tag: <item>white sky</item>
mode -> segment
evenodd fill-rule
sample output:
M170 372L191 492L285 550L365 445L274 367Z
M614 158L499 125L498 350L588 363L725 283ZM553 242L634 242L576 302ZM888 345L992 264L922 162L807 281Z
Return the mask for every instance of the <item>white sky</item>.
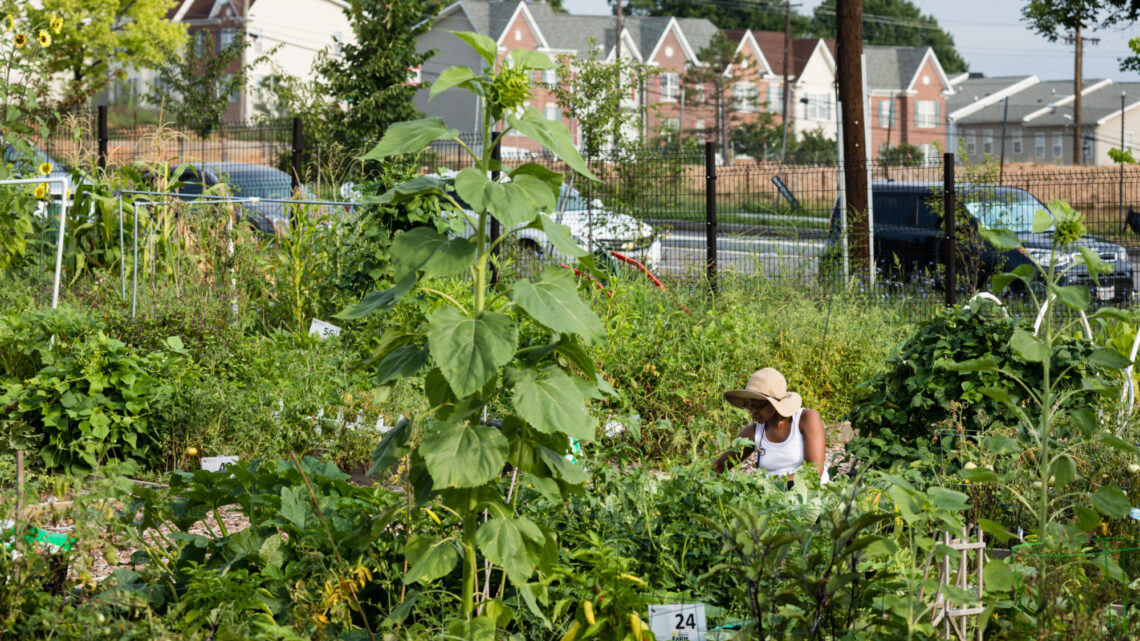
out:
M1020 18L1023 0L912 0L924 14L933 16L942 28L953 36L957 50L966 61L971 71L979 71L991 76L1036 74L1043 80L1072 79L1074 71L1073 46L1061 42L1052 43L1033 33ZM1096 45L1086 43L1083 62L1085 78L1111 78L1115 81L1140 82L1140 73L1120 73L1118 59L1130 54L1127 42L1130 37L1140 36L1140 23L1119 29L1082 34L1086 37L1100 37L1100 43ZM607 0L564 0L564 5L570 13L608 15L612 13ZM799 13L808 14L823 0L797 0Z

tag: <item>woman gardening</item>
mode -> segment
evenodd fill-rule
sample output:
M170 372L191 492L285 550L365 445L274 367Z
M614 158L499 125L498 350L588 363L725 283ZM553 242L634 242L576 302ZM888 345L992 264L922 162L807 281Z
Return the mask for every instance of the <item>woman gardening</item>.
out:
M807 462L809 468L820 474L822 483L829 480L824 466L826 453L826 436L818 411L802 408L802 399L798 393L788 392L785 377L774 368L765 368L753 373L744 389L731 390L724 393L725 399L734 406L747 410L753 421L741 430L737 436L753 442L755 447L745 448L742 452L730 450L716 459L714 466L716 473L722 473L727 465L734 465L755 452L757 456L757 467L769 473L786 477L790 488L796 472Z

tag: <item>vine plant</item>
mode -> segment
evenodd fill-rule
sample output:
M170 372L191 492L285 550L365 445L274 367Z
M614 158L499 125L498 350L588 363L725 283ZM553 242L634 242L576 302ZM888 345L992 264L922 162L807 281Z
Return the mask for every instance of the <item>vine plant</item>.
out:
M432 195L440 200L444 214L396 235L391 244L393 287L372 293L338 316L346 320L388 311L411 292L438 301L422 326L386 329L377 358L377 381L383 385L425 370L423 388L431 409L427 415L401 421L377 446L373 469L387 468L406 456L417 502L422 505L438 497L455 524L447 536L410 535L405 553L410 565L404 582L428 584L462 566L459 616L449 624L448 634L464 638L491 638L504 605L501 599L508 581L539 617L534 585L528 583L535 569L556 555L556 533L516 512L517 495L499 482L508 462L516 479L554 496L586 481L586 473L565 458L571 438L592 441L596 427L586 402L608 390L584 348L605 338L601 319L580 298L572 271L551 266L536 281L520 280L509 286L490 282L492 251L522 228L541 228L558 250L590 267L587 253L574 243L567 228L552 221L562 176L537 164L523 164L494 181L490 172L503 169L491 158L491 148L512 131L542 144L580 174L593 179L562 122L549 121L535 108L522 106L530 95L529 76L555 65L546 55L528 50L513 50L509 60L498 57L495 42L479 34L454 32L487 62L480 72L459 65L443 72L430 91L432 99L445 89L467 89L481 100L483 141L490 140L492 125L502 121L495 141L472 150L438 117L393 124L365 158L378 160L420 152L437 140L454 140L473 157L475 166L459 171L452 180L426 175L410 179L379 196L375 202L395 205ZM450 296L429 286L424 277L450 277L466 274L471 278L470 299ZM484 584L477 604L478 553L502 570L495 592ZM489 407L502 415L501 428L486 424L481 417ZM508 232L494 240L486 233L492 217ZM475 231L469 238L453 232L466 228Z
M1086 232L1081 215L1063 201L1054 201L1034 215L1032 233L1052 236L1049 262L1039 261L1027 252L1022 252L1033 261L992 279L996 292L1017 281L1023 282L1039 311L1040 323L1038 330L1016 329L1010 338L1009 347L1027 362L1039 364L1042 369L1040 386L1031 387L992 355L959 363L944 361L939 365L961 370L994 370L1016 382L1013 390L990 388L981 390L1017 417L1020 438L994 435L985 440L987 448L999 454L1020 457L1031 464L1032 489L1024 494L1010 490L1036 522L1033 536L1039 544L1050 546L1083 543L1103 516L1120 519L1129 512L1129 499L1119 487L1110 486L1088 493L1068 487L1077 477L1077 466L1071 451L1081 442L1093 441L1133 453L1140 453L1137 447L1101 430L1094 408L1096 401L1074 404L1068 402L1073 395L1108 394L1116 390L1102 379L1128 365L1128 359L1109 347L1096 346L1083 361L1069 359L1061 337L1074 331L1078 313L1089 309L1091 292L1087 285L1061 285L1063 276L1077 265L1085 265L1095 284L1099 275L1112 270L1094 252L1080 243ZM1010 230L979 228L979 233L999 251L1022 249L1017 235ZM974 482L998 481L992 469L978 468L965 470L962 475ZM1129 318L1125 312L1107 307L1099 309L1091 316L1109 322ZM998 524L981 519L983 528L1002 539L1013 536ZM1081 386L1059 390L1057 383L1072 372L1079 374ZM1071 311L1067 321L1058 314L1058 303ZM1104 567L1107 574L1120 576L1118 567ZM1036 283L1043 283L1042 298L1038 298Z

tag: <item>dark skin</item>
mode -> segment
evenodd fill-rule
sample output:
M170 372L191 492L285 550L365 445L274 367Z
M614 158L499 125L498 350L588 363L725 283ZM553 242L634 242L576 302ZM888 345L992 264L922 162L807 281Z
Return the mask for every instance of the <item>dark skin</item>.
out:
M756 424L765 425L765 438L771 443L782 443L791 435L792 417L781 417L774 407L768 401L748 399L744 407L750 414L752 422L738 433L737 437L746 439L754 443ZM799 428L803 437L805 466L819 474L823 473L826 454L826 437L821 418L815 410L805 409L800 416ZM714 461L714 470L721 474L727 467L731 467L755 453L755 447L749 447L741 451L727 451ZM789 475L788 480L794 480L794 475Z

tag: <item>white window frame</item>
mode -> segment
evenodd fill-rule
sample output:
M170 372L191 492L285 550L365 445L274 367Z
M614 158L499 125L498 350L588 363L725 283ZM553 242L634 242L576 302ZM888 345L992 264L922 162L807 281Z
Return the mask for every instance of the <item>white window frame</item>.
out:
M733 108L736 111L743 113L755 113L758 109L757 101L758 93L758 88L755 83L747 81L743 81L734 84L731 91Z
M971 156L975 155L977 150L976 145L976 134L972 131L967 131L964 136L967 154Z
M881 100L879 103L878 116L880 128L890 128L894 126L895 115L893 108L893 100Z
M936 100L915 100L915 117L914 122L916 128L936 128L939 126L940 112L940 103Z
M993 154L993 129L984 129L982 139L982 148L983 154L989 155Z
M766 93L767 97L767 112L774 114L783 114L783 86L776 84L768 85Z
M832 116L831 107L831 96L827 93L807 93L807 102L804 108L805 119L817 121L830 122Z
M678 73L670 72L660 73L660 100L663 102L676 102L680 94L680 77Z
M1053 135L1052 144L1052 158L1057 159L1061 159L1064 154L1064 134L1056 131Z
M1046 139L1045 134L1040 132L1035 134L1035 158L1040 159L1044 159L1046 156Z
M562 114L559 106L555 103L548 103L543 110L544 117L548 120L559 122L562 120Z
M1019 129L1012 129L1012 153L1017 156L1020 156L1023 152L1023 148L1022 131Z

